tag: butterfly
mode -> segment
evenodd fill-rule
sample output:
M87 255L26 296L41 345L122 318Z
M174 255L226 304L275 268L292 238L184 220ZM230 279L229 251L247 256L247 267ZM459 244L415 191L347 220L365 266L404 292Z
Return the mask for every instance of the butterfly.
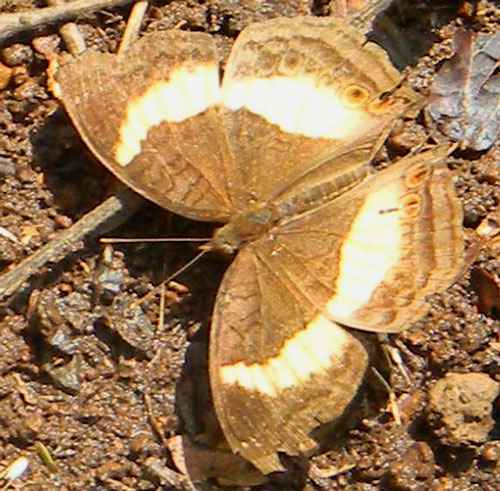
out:
M454 190L452 173L445 166L448 148L440 147L404 158L378 173L370 164L395 120L420 102L420 97L401 83L401 77L382 48L368 41L351 26L331 18L277 18L248 26L236 39L221 79L217 44L212 36L200 32L167 31L145 35L121 55L89 51L76 58L59 58L52 86L85 143L111 172L140 194L168 210L193 219L224 223L205 248L235 254L217 293L210 334L209 375L216 414L230 446L265 474L283 469L278 453L293 455L314 451L316 443L309 433L320 424L339 418L358 391L368 362L367 349L346 327L375 332L398 332L427 311L426 295L446 289L463 268L462 208Z

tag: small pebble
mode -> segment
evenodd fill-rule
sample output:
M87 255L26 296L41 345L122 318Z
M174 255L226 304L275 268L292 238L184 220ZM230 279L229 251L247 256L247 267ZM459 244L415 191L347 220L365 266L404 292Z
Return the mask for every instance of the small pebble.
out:
M21 85L29 80L29 76L28 72L25 67L21 66L17 66L12 69L12 81L15 87Z
M483 460L489 463L497 463L500 459L500 447L499 442L487 442L484 446L482 450L481 456Z
M448 445L461 445L471 443L481 443L486 441L495 424L492 414L493 405L500 392L500 384L492 379L486 373L449 373L438 381L429 389L429 420L442 442Z
M8 86L11 79L12 73L12 69L2 63L0 63L0 90L4 89Z
M16 43L6 47L2 49L2 59L5 64L11 67L30 63L33 58L33 52L30 46L18 43Z
M12 160L6 158L0 157L0 178L10 176L14 176L16 172L16 169L15 165L12 161Z
M3 478L8 481L13 481L17 479L25 473L29 465L28 459L24 457L20 457L11 464L5 470L3 474ZM5 489L7 488L2 488Z
M59 37L56 35L48 35L46 36L41 36L33 39L32 44L34 50L43 56L47 59L49 59L54 55L57 48L59 44Z
M65 215L57 215L54 219L55 223L58 227L59 228L65 229L69 228L72 224L72 219Z

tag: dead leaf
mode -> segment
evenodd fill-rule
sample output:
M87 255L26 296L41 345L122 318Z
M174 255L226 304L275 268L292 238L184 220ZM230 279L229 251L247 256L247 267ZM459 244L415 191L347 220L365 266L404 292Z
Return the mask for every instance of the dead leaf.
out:
M441 67L431 88L428 112L440 132L454 141L460 141L462 146L481 151L488 149L497 138L500 132L500 74L498 73L500 60L500 34L476 34L460 29L455 35L454 40L455 55Z
M476 293L478 298L477 305L479 311L486 315L492 315L496 317L500 317L500 287L498 283L498 279L494 275L482 268L476 267L472 269L471 276L471 286Z
M193 443L186 435L169 438L168 445L174 463L179 471L193 482L199 482L211 477L216 477L220 483L231 485L252 486L262 484L265 480L264 476L249 464L246 460L230 451L212 449Z

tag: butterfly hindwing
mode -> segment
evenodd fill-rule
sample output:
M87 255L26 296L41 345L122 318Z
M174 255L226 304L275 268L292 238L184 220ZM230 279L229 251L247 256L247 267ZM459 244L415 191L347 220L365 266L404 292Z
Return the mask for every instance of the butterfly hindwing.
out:
M273 233L273 251L285 250L294 256L301 265L323 284L329 296L328 304L324 307L330 318L345 325L372 331L394 332L402 329L425 312L428 307L424 298L431 293L444 290L464 269L464 240L462 226L462 208L454 188L452 173L443 165L449 150L446 146L403 159L391 167L376 174L345 194L301 216L291 218ZM279 252L267 251L279 269Z
M269 271L268 266L251 247L241 251L226 273L219 291L213 319L210 343L210 376L214 403L219 421L232 449L245 457L264 473L283 470L276 453L282 452L292 455L309 452L317 446L308 434L322 422L328 422L340 416L357 391L366 368L367 354L360 342L346 330L321 315L315 315L315 306L306 301L300 288L286 280L287 272Z

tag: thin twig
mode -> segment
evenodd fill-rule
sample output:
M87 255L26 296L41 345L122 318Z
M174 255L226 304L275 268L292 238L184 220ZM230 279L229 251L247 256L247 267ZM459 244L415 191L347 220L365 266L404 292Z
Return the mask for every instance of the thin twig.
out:
M395 421L396 425L401 426L402 422L399 412L399 410L394 392L390 385L375 367L371 367L373 372L388 392L389 398L389 404L391 412Z
M358 12L352 15L348 22L365 34L371 30L373 26L373 22L375 18L383 11L387 9L391 4L393 0L371 0L365 7Z
M148 472L155 475L169 487L169 489L177 489L180 491L196 491L197 488L194 485L190 480L189 477L169 469L165 464L155 457L149 457L146 461L144 465Z
M59 261L71 253L84 247L81 240L86 237L104 233L124 222L140 208L144 200L130 190L124 189L108 199L85 215L70 228L59 233L57 237L22 262L12 270L0 276L0 300L11 296L32 276L37 273L48 263L53 263Z
M0 14L0 43L15 35L19 34L28 30L32 30L46 25L73 19L78 16L95 10L113 7L133 1L131 0L77 0L72 2L40 9L11 13L6 13Z
M118 50L118 54L122 54L137 40L144 17L146 11L148 6L148 0L142 0L134 4L132 9Z

